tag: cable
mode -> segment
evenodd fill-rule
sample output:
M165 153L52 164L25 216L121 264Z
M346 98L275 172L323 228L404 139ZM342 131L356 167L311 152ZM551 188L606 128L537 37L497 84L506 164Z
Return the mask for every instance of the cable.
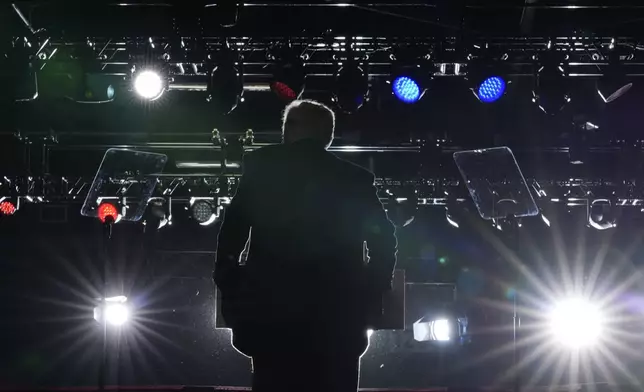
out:
M349 5L350 7L367 11L380 14L394 17L416 22L437 26L443 28L462 32L464 29L460 26L455 26L433 21L396 13L388 11L380 10L375 8L355 5ZM480 34L480 33L474 30L466 30L471 33Z

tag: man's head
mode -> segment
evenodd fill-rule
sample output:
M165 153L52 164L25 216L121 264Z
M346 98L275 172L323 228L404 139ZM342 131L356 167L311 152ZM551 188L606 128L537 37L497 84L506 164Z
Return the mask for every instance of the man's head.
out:
M305 139L309 139L319 142L324 148L328 148L331 144L334 138L335 118L334 112L328 106L312 100L296 100L288 105L284 111L282 131L284 143L290 143Z

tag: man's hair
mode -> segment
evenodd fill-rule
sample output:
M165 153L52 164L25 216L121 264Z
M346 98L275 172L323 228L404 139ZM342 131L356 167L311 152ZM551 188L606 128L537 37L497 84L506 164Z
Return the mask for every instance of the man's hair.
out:
M283 115L283 122L282 129L283 141L287 143L305 139L309 139L317 141L326 149L330 146L334 137L335 119L335 115L332 109L321 103L311 100L296 100L289 104L285 109Z

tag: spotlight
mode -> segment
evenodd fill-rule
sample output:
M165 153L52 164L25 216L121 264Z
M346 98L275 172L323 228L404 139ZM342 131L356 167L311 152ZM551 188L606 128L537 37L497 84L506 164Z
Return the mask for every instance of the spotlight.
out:
M398 53L397 55L391 54L390 59L396 61L391 79L387 81L391 86L392 94L400 101L407 104L412 104L417 102L422 98L426 91L426 87L429 83L431 79L431 74L424 71L425 65L419 64L420 59L414 53Z
M598 94L604 103L609 103L614 101L624 95L632 88L633 84L628 78L624 70L621 56L623 55L626 60L632 59L633 55L630 48L625 51L622 46L617 45L614 38L608 46L607 58L609 63L605 70L604 75L596 81L596 89Z
M116 90L114 86L108 78L108 76L96 73L88 73L83 76L82 87L82 96L75 98L70 98L79 103L105 103L112 102L114 99L116 94Z
M549 326L550 332L555 340L567 347L576 349L591 346L597 343L601 338L605 321L599 307L582 298L568 298L556 304L553 308L548 317Z
M611 103L627 93L632 88L633 84L626 76L620 64L616 63L608 66L608 68L604 75L596 81L596 91L604 103Z
M432 319L428 317L424 317L414 323L413 326L414 339L417 341L454 342L465 343L469 341L468 329L468 321L466 317L450 318L438 318Z
M115 296L117 297L105 298L100 305L94 308L94 319L99 322L103 322L103 320L108 324L117 327L123 326L130 318L130 309L126 302L127 302L127 297L123 296Z
M217 208L211 204L211 200L192 198L190 201L192 216L199 224L203 226L207 226L215 222L218 217Z
M283 100L290 101L297 99L301 94L304 89L306 74L304 64L301 58L297 55L289 48L281 51L278 55L273 74L273 79L270 84L271 90L279 97Z
M632 87L633 83L623 79L616 77L612 80L610 75L603 75L597 82L597 92L600 97L604 103L608 103L612 102L627 93Z
M588 226L592 227L598 230L607 230L617 226L617 215L619 210L612 208L611 200L607 199L596 199L589 205L587 214Z
M406 188L395 190L395 195L391 193L387 205L387 215L388 217L396 227L406 227L414 221L418 208L418 198L414 189Z
M0 47L0 82L3 87L0 93L0 100L5 102L18 101L33 101L39 96L37 68L34 58L35 50L38 47L36 43L32 43L25 37L21 39L16 39L11 42L10 47L4 52Z
M505 80L501 77L497 76L492 76L485 79L478 87L475 94L480 101L484 103L490 103L494 102L498 100L505 94L506 88L506 84Z
M230 2L223 2L216 5L215 4L216 10L215 14L218 18L220 26L227 28L234 27L237 23L239 18L239 14L243 4L239 3L238 4Z
M105 75L102 71L102 66L91 43L90 44L72 48L61 48L53 59L48 60L46 66L41 73L42 77L41 90L43 94L58 97L62 96L77 103L107 103L113 101L115 96L115 88L113 84L116 77L109 75Z
M367 99L368 89L368 77L365 71L356 64L347 64L339 69L336 75L336 84L333 96L333 100L341 110L350 113L354 112L360 109Z
M440 341L446 341L450 340L450 328L449 321L445 319L435 320L431 322L431 333L433 340Z
M6 200L2 200L1 202L0 200L0 215L8 215L6 216L14 215L17 210L17 206L13 203L10 201Z
M242 99L243 89L243 76L241 68L241 62L237 53L229 49L218 52L217 65L212 69L208 83L208 94L207 101L219 106L224 114L229 114L236 108Z
M535 80L535 87L533 91L533 100L544 113L553 115L561 111L571 100L568 84L567 73L567 65L560 63L551 63L544 65L540 65L536 71Z
M147 213L145 219L143 223L147 227L148 224L158 230L166 226L166 225L171 226L172 224L172 219L171 204L166 202L163 198L155 198L149 200Z
M398 76L393 80L392 85L392 90L395 96L401 101L405 103L415 103L420 100L424 92L421 89L419 84L416 80L411 77L407 76Z
M98 216L99 220L103 223L115 223L119 220L120 216L117 209L113 204L109 203L101 203L98 208Z
M468 65L467 79L470 85L471 90L478 100L483 103L492 103L498 101L505 93L509 82L504 78L504 74L501 63L488 57L480 57L482 58L473 59Z
M149 69L144 69L139 71L135 71L133 74L133 87L135 92L142 98L149 101L153 101L161 97L167 87L166 82L159 72Z

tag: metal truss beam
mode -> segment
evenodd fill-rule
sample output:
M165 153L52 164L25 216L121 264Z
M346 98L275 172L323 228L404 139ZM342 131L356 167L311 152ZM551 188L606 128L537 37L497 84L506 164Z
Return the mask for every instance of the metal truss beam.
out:
M451 37L400 37L396 38L357 36L349 37L338 36L334 37L287 37L293 51L301 56L306 68L307 80L335 76L341 63L350 59L356 60L364 66L372 79L389 77L394 63L391 56L394 51L407 51L423 65L425 73L434 77L461 77L466 75L470 61L486 53L496 53L505 75L534 77L542 53L556 52L567 65L570 77L597 77L603 75L603 69L608 63L608 48L616 42L624 51L624 71L628 76L639 77L644 76L644 57L639 49L643 47L637 39L625 37L529 37L473 38L466 41ZM228 37L224 40L220 37L146 37L125 39L91 38L86 41L71 42L50 37L31 46L38 48L38 69L45 70L48 63L56 61L71 61L63 54L71 48L90 45L94 49L103 74L112 77L128 77L138 58L148 51L153 53L149 58L164 65L170 77L169 90L207 90L207 79L210 67L206 57L221 50L227 44L238 52L245 80L244 90L265 92L272 77L270 54L273 49L286 43L286 37ZM485 52L479 48L488 48Z
M636 180L622 181L591 181L579 179L571 179L567 181L552 181L529 178L526 183L539 204L557 204L569 207L587 207L594 200L611 200L612 204L619 207L644 209L644 185ZM60 177L0 176L0 198L8 198L30 203L54 202L61 203L76 203L84 201L94 177ZM227 204L232 196L237 185L239 175L193 174L168 174L158 176L157 186L153 198L163 198L171 201L184 203L195 197L209 197L219 200L223 204ZM436 178L411 181L402 181L386 178L380 178L375 182L382 193L382 201L386 204L401 200L401 195L407 195L409 189L415 189L418 196L415 202L420 206L444 206L454 203L469 202L469 197L462 192L463 187L462 180L455 178ZM141 199L137 195L131 194L132 185L138 180L130 177L115 177L110 179L107 189L112 193L101 196L114 198ZM460 196L446 197L446 194Z
M438 1L405 1L400 3L388 1L354 2L354 5L347 1L305 2L278 2L256 1L247 1L242 3L244 7L309 7L332 8L363 7L386 8L400 8L421 7L434 8L438 6ZM570 1L543 1L537 4L530 4L527 6L532 8L555 9L615 9L617 8L628 9L644 8L643 4L632 1L622 1L616 2L605 1L601 2L593 1L575 1L575 4L570 4ZM465 8L482 9L523 8L522 2L495 2L475 0L462 1ZM130 0L122 2L115 2L110 5L121 7L146 6L170 7L182 4L177 1ZM214 7L222 2L204 2L203 7Z

